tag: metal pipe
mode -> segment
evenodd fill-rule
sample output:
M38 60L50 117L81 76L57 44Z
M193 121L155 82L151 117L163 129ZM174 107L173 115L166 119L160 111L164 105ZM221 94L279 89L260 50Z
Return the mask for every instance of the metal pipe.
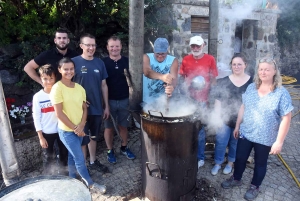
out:
M13 134L12 131L7 109L6 104L1 78L0 79L0 129L1 127L0 134L0 162L2 170L2 173L5 185L8 186L13 184L19 181L20 170L19 168L16 151L14 144Z

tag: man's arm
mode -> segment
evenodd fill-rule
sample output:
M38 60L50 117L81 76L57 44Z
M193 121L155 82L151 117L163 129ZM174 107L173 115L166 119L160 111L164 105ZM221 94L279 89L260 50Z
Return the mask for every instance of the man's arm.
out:
M36 69L39 67L37 63L32 59L32 60L27 63L24 68L24 70L28 75L30 77L35 81L43 86L40 76L37 74Z
M172 84L175 88L176 87L178 79L178 60L179 59L175 58L171 66L170 73L174 78L172 82Z
M173 80L176 78L172 75L168 73L169 74L164 74L158 73L152 70L150 66L150 61L149 57L145 54L144 53L143 60L143 72L145 76L151 79L156 79L161 80L166 83L169 84L173 84ZM178 64L177 65L178 67Z
M106 83L106 79L102 80L101 88L102 92L102 94L105 106L103 117L103 119L108 119L109 117L110 112L109 110L108 95L108 88Z

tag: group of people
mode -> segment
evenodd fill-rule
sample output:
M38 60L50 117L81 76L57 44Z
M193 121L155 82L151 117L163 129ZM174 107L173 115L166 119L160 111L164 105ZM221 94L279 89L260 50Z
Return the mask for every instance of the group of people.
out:
M54 42L57 46L51 50L45 51L29 62L24 68L25 72L34 80L42 85L44 88L34 95L33 100L33 115L35 127L38 134L43 151L43 158L45 173L49 173L49 165L54 158L54 142L57 141L59 152L60 168L63 174L67 174L66 168L70 177L76 178L76 169L80 176L89 188L97 190L101 193L106 193L106 186L95 183L91 178L88 170L98 170L103 172L107 172L108 168L99 162L96 157L96 150L101 131L102 119L104 119L105 130L104 133L105 140L108 148L107 157L108 162L113 163L117 162L113 147L113 142L114 126L117 126L121 139L120 153L130 159L135 159L135 156L127 146L128 138L129 112L128 108L129 104L129 89L124 73L124 69L129 69L129 62L127 57L121 56L121 40L115 36L110 37L107 42L108 57L103 59L93 57L96 50L96 41L95 37L89 34L82 35L80 39L80 48L83 50L81 56L68 48L69 40L68 34L64 29L60 29L55 32ZM88 168L86 165L87 151L87 146L89 151L89 163ZM39 67L39 75L34 71ZM116 125L112 125L114 121Z
M288 132L293 108L289 94L282 85L279 71L274 60L267 58L260 59L254 78L246 74L247 62L245 57L240 53L234 55L230 63L232 74L226 77L217 80L218 72L214 57L203 52L205 42L201 36L192 36L189 43L191 54L184 57L180 66L177 58L168 54L169 44L167 38L156 38L153 47L153 52L143 55L143 102L150 102L162 94L167 94L170 98L176 87L187 89L187 94L195 101L200 108L210 108L212 120L216 132L215 155L215 164L211 171L211 175L217 175L224 161L227 146L229 147L227 161L222 173L229 174L234 169L233 175L220 185L224 188L229 188L241 185L241 180L250 152L254 148L255 167L252 182L244 197L248 201L256 198L261 184L266 173L267 161L269 154L280 154L285 137ZM78 55L67 48L69 41L67 31L57 30L54 39L57 48L42 53L26 65L24 69L29 76L45 88L33 97L33 115L41 146L44 147L45 163L53 153L53 143L57 139L60 150L60 160L64 167L68 164L69 176L75 177L77 171L89 187L97 189L104 194L106 186L93 183L85 164L87 144L90 156L89 168L104 171L108 169L96 159L96 147L103 118L105 127L104 136L108 150L107 155L108 162L113 163L117 162L113 146L114 123L116 122L121 138L121 143L120 153L125 155L129 159L135 159L134 155L127 146L128 136L128 119L129 91L124 71L129 69L128 57L121 56L121 40L114 36L108 39L107 43L108 57L102 60L94 57L96 46L95 37L89 34L83 35L80 39L80 46L83 51L82 55ZM205 164L205 144L206 130L204 125L198 133L198 169ZM202 76L206 83L203 89L198 90L189 86L195 76ZM40 66L39 77L34 70ZM208 101L213 100L213 105ZM54 127L58 123L58 128Z
M260 186L266 173L267 167L267 162L269 154L276 154L280 153L285 138L289 129L291 118L291 112L293 109L291 98L287 90L283 87L279 70L274 60L270 58L264 58L260 59L254 77L249 76L246 72L247 64L246 58L242 53L238 53L233 56L230 63L232 74L226 77L216 80L218 73L214 57L208 54L203 53L203 49L205 44L201 36L192 36L189 44L191 53L183 58L178 74L178 62L175 57L168 55L168 49L169 45L167 39L163 38L158 38L154 43L154 53L144 55L144 60L143 69L144 73L143 88L143 100L147 102L161 94L165 93L171 96L177 83L179 76L179 87L188 90L188 94L198 105L200 109L210 108L209 121L204 121L215 129L216 133L215 152L214 158L215 164L211 171L211 175L217 175L225 159L226 148L228 147L227 163L223 170L223 174L230 174L234 168L233 175L221 184L223 188L228 189L242 184L241 178L246 166L247 160L253 148L255 153L254 154L255 166L252 181L244 196L245 200L254 200L258 195ZM205 162L205 144L206 130L204 125L198 135L198 168L202 167ZM195 76L200 76L204 77L206 83L204 88L200 90L188 87ZM213 100L213 104L209 103L209 100Z

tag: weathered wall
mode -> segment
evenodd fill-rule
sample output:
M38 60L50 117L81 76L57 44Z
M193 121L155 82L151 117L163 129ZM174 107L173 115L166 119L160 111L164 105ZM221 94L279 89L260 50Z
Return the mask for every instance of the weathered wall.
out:
M300 42L297 44L295 44L291 46L281 47L281 57L279 65L279 67L281 71L281 73L290 76L296 76L298 80L298 83L300 83L300 59L299 61L300 56L300 52L299 48L300 46Z
M175 0L173 4L174 17L174 21L173 23L176 28L173 32L173 40L171 44L171 54L178 58L181 63L182 58L190 52L189 41L190 37L200 34L208 45L208 33L191 33L191 16L196 15L194 16L198 16L209 17L209 1L203 1L181 0ZM207 53L208 50L207 45L203 51Z
M279 13L277 10L271 10L267 9L257 10L250 13L242 19L229 18L225 16L224 17L224 13L231 13L230 9L224 9L224 8L220 11L219 26L219 30L218 39L222 41L222 43L218 44L218 53L217 60L220 65L229 65L231 58L234 53L235 33L237 24L241 22L242 30L242 46L241 50L245 55L248 61L248 72L252 75L254 72L255 67L257 64L259 59L267 56L279 60L280 55L276 47L277 43L276 36L276 30L277 20Z

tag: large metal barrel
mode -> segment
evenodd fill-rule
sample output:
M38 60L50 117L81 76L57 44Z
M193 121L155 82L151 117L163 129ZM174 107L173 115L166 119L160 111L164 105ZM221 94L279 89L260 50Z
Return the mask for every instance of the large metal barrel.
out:
M69 177L63 176L40 176L24 180L9 186L5 188L0 191L0 201L34 201L56 201L60 200L65 201L91 201L91 197L90 193L88 189L84 184L77 180Z
M196 186L197 172L197 150L198 146L197 139L198 132L200 129L201 125L200 121L193 120L192 115L181 117L166 117L151 115L142 115L141 120L142 142L142 189L143 197L153 201L188 201L193 199Z

